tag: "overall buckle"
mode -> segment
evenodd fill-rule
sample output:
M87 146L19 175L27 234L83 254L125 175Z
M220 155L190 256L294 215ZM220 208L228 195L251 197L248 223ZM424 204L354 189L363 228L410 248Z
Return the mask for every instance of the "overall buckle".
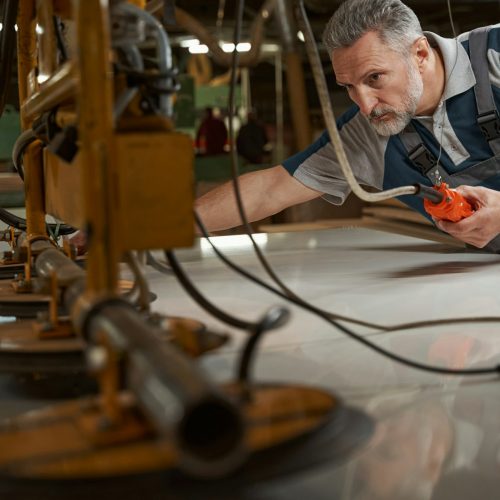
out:
M494 111L478 116L478 123L480 127L488 142L500 138L500 118L496 112Z
M436 167L437 163L437 159L423 144L419 144L413 149L409 153L409 157L412 162L421 169L422 172L426 175L432 168Z

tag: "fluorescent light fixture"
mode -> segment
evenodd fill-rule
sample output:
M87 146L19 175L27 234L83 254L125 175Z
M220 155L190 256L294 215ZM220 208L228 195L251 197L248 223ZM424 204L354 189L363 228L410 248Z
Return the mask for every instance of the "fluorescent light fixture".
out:
M190 47L199 45L200 43L198 39L184 39L179 42L179 45L184 48L190 48Z
M217 248L224 251L238 249L252 248L252 243L250 239L247 235L243 234L244 235L234 235L217 237L212 240ZM204 237L200 241L202 254L211 253L213 252L211 245ZM257 244L262 245L267 244L268 238L267 234L261 233L252 235Z
M297 33L297 37L300 41L305 42L305 38L303 33L302 31L298 31Z
M251 50L251 44L247 42L241 42L243 43L238 43L237 47L237 51L240 52L247 52ZM234 43L222 43L221 46L222 50L227 53L230 53L234 51Z
M189 52L192 54L203 54L208 53L208 46L206 45L194 45L190 47L189 48Z
M245 42L241 42L243 43L238 43L237 47L237 51L240 52L247 52L251 50L251 43Z
M262 46L262 52L268 54L270 54L279 53L280 51L281 50L279 45L278 44L270 43L263 43Z
M3 27L3 23L0 22L0 31L2 31Z

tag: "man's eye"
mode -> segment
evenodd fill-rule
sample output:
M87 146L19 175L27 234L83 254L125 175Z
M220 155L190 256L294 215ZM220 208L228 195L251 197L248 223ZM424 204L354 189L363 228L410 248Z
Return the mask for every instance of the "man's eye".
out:
M378 82L381 78L381 74L376 73L371 75L370 74L369 81L373 83Z

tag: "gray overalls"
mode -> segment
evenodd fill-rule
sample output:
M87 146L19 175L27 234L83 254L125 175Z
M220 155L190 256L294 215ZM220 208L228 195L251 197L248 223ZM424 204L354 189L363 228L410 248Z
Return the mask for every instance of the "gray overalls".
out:
M434 184L440 179L452 187L456 187L463 184L468 185L478 185L490 178L500 175L500 113L496 106L491 86L488 67L487 50L488 34L491 27L484 27L471 31L469 37L469 48L471 65L476 79L474 91L478 115L477 122L493 153L492 157L464 170L451 174L446 171L424 144L414 125L410 124L399 136L404 145L413 164ZM490 242L484 249L493 252L500 253L500 234Z

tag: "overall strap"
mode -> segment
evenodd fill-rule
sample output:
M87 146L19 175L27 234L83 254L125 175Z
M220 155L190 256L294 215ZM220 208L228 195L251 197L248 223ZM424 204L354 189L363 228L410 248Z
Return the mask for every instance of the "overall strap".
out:
M399 136L404 145L410 159L432 183L433 185L438 184L442 181L452 185L453 183L445 169L439 164L435 155L426 147L417 131L411 121Z
M488 33L491 27L483 27L471 31L469 37L469 45L471 66L476 78L476 84L474 88L476 103L478 111L478 124L495 156L500 156L500 117L496 107L490 81L487 54ZM443 167L438 163L437 159L424 144L414 125L411 122L399 136L404 145L410 159L434 185L440 179L452 186L454 183Z
M487 52L488 54L488 33L492 27L483 27L471 31L469 37L469 46L471 65L476 78L476 84L474 88L475 95L478 112L478 123L484 135L495 155L500 155L500 117L495 103L490 81L489 74Z

